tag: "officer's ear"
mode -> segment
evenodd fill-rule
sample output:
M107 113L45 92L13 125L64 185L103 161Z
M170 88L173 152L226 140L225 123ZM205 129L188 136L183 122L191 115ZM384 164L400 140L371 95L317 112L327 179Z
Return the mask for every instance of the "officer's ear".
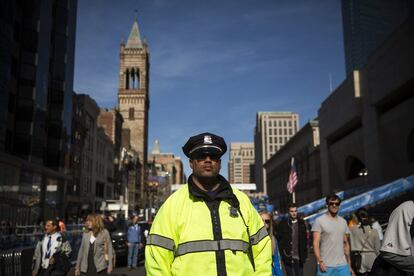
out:
M192 164L193 160L191 159L189 159L189 165L192 170L193 168L193 162Z

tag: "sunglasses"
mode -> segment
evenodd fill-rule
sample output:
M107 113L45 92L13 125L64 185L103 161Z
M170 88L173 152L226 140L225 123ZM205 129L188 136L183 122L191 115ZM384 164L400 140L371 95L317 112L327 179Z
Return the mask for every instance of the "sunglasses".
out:
M216 161L220 160L220 156L216 154L210 153L201 152L199 153L195 153L192 159L194 159L198 161L202 161L206 159L207 159L208 156L212 162L213 161L218 162Z
M338 202L329 202L328 205L331 206L340 206L340 203Z
M267 224L270 224L271 222L271 220L267 219L263 221Z

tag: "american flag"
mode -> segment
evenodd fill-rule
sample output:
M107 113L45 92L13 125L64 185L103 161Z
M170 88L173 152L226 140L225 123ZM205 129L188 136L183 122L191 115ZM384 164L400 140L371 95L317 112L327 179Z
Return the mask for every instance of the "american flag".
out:
M292 156L291 167L291 168L287 185L287 188L288 192L292 194L294 191L295 186L297 185L298 179L294 163L294 159Z

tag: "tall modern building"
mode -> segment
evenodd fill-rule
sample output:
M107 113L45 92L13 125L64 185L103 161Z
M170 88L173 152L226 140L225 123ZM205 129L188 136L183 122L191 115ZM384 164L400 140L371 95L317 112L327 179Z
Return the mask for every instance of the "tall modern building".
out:
M266 176L266 172L263 166L270 157L282 148L285 143L299 130L299 114L291 112L258 112L256 116L256 124L254 136L255 158L255 178L258 191L267 194Z
M57 215L63 211L63 201L66 184L70 181L69 172L69 156L71 129L75 34L77 0L44 0L40 1L4 0L0 4L0 138L0 219L10 220L19 224L34 223L46 216Z
M406 19L408 15L414 11L414 0L395 0L391 1L387 0L342 0L342 12L345 58L347 76L354 70L361 69L367 63L368 59L374 52L395 29Z
M254 176L254 165L255 161L254 148L254 143L230 143L230 150L229 154L230 156L228 164L228 172L229 174L228 179L231 184L242 184L255 183Z
M140 187L136 187L139 192L139 201L135 204L143 204L144 194L145 173L147 161L148 127L148 114L150 102L149 99L149 70L150 66L149 59L149 50L147 44L141 38L137 21L134 21L129 37L126 43L121 42L120 49L120 62L119 81L118 102L119 110L124 120L123 127L123 134L128 134L129 138L129 144L134 151L138 153L138 159L141 164L140 168L142 171L138 173L140 176L139 183ZM125 140L125 136L121 139Z

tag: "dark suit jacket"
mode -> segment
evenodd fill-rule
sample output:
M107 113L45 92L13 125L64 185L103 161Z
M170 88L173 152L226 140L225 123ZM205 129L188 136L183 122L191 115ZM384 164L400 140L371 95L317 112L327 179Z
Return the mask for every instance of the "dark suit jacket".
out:
M277 227L276 232L276 237L278 241L279 245L279 250L282 260L286 264L292 263L292 232L291 223L289 219L280 222ZM303 220L298 220L299 232L298 234L299 238L299 254L300 262L303 263L306 261L307 255L307 239L306 226Z

